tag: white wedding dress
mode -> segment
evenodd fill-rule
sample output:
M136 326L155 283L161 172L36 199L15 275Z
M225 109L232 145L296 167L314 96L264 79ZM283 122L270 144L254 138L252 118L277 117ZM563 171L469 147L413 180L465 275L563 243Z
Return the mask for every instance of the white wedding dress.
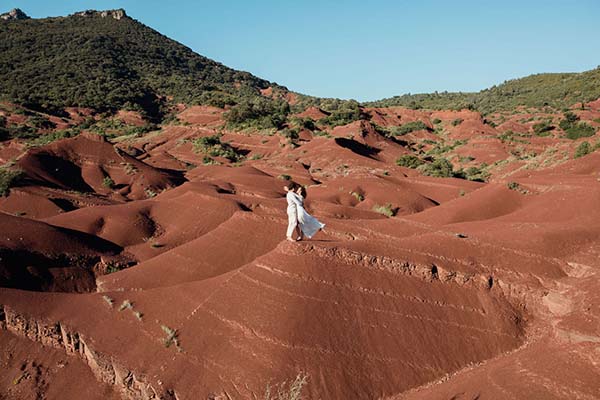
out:
M305 210L303 206L304 198L296 193L289 191L286 196L288 203L288 216L292 219L292 215L294 214L303 233L306 237L311 238L320 230L326 226L319 221Z

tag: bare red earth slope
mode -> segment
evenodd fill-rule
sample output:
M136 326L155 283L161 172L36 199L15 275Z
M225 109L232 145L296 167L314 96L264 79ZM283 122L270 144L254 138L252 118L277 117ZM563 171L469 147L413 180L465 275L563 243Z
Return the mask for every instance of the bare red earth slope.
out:
M222 109L181 106L180 124L165 125L150 134L105 140L88 133L22 151L14 162L26 175L0 202L0 319L3 369L0 398L25 398L39 394L45 398L218 399L261 398L267 387L306 374L305 399L535 399L600 398L600 306L598 275L600 252L600 152L571 159L578 142L564 139L559 131L547 138L531 135L531 127L514 117L511 132L524 127L520 141L509 141L500 123L494 129L473 111L439 112L398 108L366 109L367 119L336 128L324 126L318 135L307 132L292 144L283 136L223 130ZM285 241L286 216L283 186L290 179L308 185L307 209L327 225L314 239L295 243ZM396 165L395 160L414 153L429 166L440 153L465 171L474 166L489 174L482 181L426 176L427 170ZM195 140L221 133L220 140L245 156L240 163L217 156L205 163L208 152L194 145ZM426 127L398 137L384 132L418 120ZM317 122L326 115L314 108L303 115Z

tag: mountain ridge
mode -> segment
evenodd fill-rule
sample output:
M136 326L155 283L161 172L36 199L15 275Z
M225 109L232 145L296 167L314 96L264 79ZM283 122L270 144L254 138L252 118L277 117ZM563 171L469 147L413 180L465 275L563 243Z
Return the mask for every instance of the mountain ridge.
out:
M127 15L123 9L100 11L83 11L68 16L21 20L0 24L0 76L5 77L0 83L0 98L40 109L57 110L70 106L88 107L100 110L126 108L141 109L150 115L159 115L166 98L179 102L223 105L236 103L235 99L246 96L260 97L260 90L277 85L246 72L235 70L201 55Z

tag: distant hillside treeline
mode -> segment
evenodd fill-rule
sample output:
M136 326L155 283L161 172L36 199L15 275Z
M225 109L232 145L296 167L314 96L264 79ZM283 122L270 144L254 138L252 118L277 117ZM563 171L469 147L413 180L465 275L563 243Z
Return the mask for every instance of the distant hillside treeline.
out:
M367 105L379 107L402 106L413 108L438 109L450 109L471 108L486 114L490 112L512 110L519 106L538 107L548 106L558 109L565 108L582 101L586 102L600 98L600 67L581 73L554 73L538 74L518 79L511 80L476 93L451 93L447 92L424 94L409 94L367 103Z
M216 105L233 104L240 99L259 95L258 89L270 87L271 83L247 73L234 70L198 54L181 44L128 17L119 20L109 17L101 17L99 12L90 15L0 22L0 97L17 103L45 109L59 109L69 106L91 107L96 109L141 108L150 114L158 113L160 96L171 96L175 101Z

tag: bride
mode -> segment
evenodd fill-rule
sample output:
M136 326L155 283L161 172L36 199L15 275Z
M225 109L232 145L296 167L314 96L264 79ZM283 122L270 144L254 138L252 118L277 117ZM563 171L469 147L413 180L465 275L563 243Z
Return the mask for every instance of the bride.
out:
M317 232L325 227L325 225L309 214L304 208L304 198L302 194L303 188L299 185L293 182L283 188L287 192L286 197L288 206L287 209L288 219L287 240L292 241L297 241L302 240L303 236L310 238L312 238ZM292 236L296 231L298 235L295 240Z

